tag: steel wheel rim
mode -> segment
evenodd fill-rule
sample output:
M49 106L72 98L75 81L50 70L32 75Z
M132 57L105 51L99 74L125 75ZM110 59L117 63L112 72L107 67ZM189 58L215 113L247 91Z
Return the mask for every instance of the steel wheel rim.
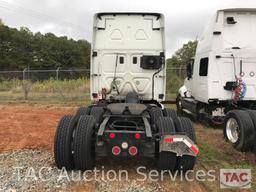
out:
M226 128L226 135L228 139L231 143L236 143L238 141L239 137L239 127L236 119L232 118L231 118L227 121Z

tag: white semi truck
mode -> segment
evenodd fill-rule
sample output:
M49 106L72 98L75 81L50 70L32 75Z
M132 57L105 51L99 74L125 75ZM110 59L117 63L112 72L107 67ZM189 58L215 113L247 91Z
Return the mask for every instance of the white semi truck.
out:
M201 38L199 39L195 57L188 66L187 71L187 77L185 80L184 86L180 88L177 100L177 105L178 111L187 113L198 119L208 119L214 124L224 124L224 137L233 144L236 149L243 151L247 151L255 148L256 138L256 45L256 9L226 9L224 10L219 10L212 19L206 29Z
M56 131L54 150L56 165L60 168L84 170L93 169L97 158L106 157L131 157L135 158L139 156L153 158L160 170L170 170L183 169L184 171L193 169L198 152L195 133L191 122L188 118L178 117L176 111L169 109L165 109L161 103L165 98L166 81L165 52L165 36L164 15L157 13L99 13L94 16L91 62L91 95L92 105L85 107L80 107L75 115L71 116L64 116L60 121Z

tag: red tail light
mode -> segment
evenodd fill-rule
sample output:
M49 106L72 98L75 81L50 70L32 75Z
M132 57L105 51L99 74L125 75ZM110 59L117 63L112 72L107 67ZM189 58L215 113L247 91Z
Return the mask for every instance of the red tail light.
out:
M116 146L115 145L112 149L112 154L117 156L118 155L119 155L121 151L120 147Z
M142 136L138 133L135 134L135 139L140 139L141 137Z
M138 153L138 149L135 147L133 146L129 148L129 154L133 156L134 156Z
M116 134L114 133L110 133L109 136L110 139L114 139L116 136Z

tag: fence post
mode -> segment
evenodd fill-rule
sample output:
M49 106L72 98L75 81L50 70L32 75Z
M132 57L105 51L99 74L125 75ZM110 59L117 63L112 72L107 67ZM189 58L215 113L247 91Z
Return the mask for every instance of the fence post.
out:
M27 80L31 79L30 78L30 74L29 70L30 72L30 67L28 67L27 70Z
M26 72L27 68L26 67L23 71L23 81L26 80Z
M56 79L58 82L59 79L59 75L60 67L58 67L56 71Z

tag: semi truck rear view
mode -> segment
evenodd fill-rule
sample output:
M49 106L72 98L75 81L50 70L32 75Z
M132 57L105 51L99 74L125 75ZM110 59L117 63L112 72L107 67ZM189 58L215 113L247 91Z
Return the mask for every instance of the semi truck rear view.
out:
M98 158L105 157L131 157L135 158L139 156L152 158L156 163L159 170L178 170L176 169L188 170L193 169L199 149L196 144L196 136L191 122L188 118L182 117L178 117L176 111L172 109L164 108L161 102L165 100L166 78L165 53L165 36L164 15L157 13L99 13L94 16L91 62L91 98L92 104L87 107L80 107L75 115L71 116L64 116L60 121L56 131L54 152L55 154L56 165L60 168L64 167L69 170L75 169L82 170L93 169Z

